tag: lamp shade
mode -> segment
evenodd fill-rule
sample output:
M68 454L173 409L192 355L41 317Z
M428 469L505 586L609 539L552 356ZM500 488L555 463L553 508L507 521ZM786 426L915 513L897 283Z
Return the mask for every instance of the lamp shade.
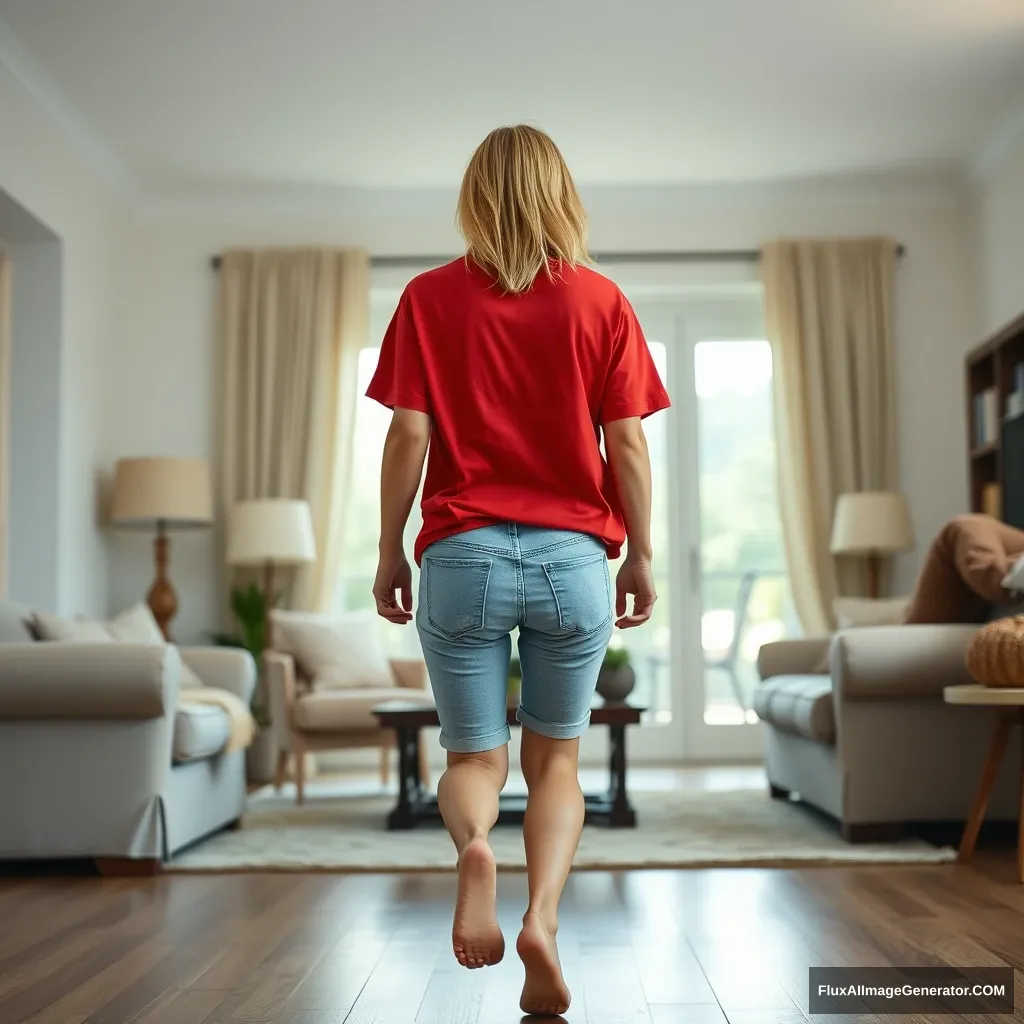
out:
M306 501L287 499L254 499L236 503L230 515L227 560L230 565L248 565L272 563L279 565L297 565L315 561L316 549L310 507Z
M841 555L867 555L893 553L914 547L914 537L906 498L903 494L884 492L860 492L840 495L836 505L831 542L831 553Z
M116 465L111 512L111 521L118 526L151 526L155 521L179 528L206 526L213 522L212 487L208 464L202 459L149 457L120 459Z

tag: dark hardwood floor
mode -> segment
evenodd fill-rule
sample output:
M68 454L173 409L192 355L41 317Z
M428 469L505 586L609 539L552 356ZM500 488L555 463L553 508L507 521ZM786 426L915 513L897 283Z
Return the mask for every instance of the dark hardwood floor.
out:
M517 1005L522 972L512 946L526 891L522 874L499 877L500 910L510 952L496 968L469 972L457 966L448 945L454 878L450 876L237 875L114 880L57 878L0 880L0 1024L507 1024L521 1020ZM792 870L745 869L576 874L567 890L561 932L563 959L574 999L566 1018L581 1024L804 1024L809 965L1009 965L1024 969L1024 888L1013 883L1012 852L971 866L871 867ZM835 1021L888 1019L836 1017ZM1018 974L1018 1007L1024 999Z

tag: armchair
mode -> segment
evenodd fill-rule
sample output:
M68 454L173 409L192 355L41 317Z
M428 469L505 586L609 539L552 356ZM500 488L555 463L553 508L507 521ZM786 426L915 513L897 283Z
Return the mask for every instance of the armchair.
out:
M393 731L381 729L371 710L379 704L397 699L433 704L432 696L427 689L426 665L420 660L390 660L394 687L316 688L299 676L294 659L290 655L268 651L263 657L273 733L278 752L275 786L280 790L292 761L299 805L305 800L305 755L312 752L371 747L379 748L381 781L387 784L390 754L395 742ZM428 778L426 750L421 741L419 752L421 777L426 782Z

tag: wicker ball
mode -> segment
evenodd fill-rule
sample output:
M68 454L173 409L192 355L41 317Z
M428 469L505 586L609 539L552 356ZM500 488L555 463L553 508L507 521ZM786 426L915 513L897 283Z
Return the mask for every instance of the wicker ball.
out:
M980 629L971 640L966 655L966 668L976 681L987 686L1024 687L1024 615L997 620Z

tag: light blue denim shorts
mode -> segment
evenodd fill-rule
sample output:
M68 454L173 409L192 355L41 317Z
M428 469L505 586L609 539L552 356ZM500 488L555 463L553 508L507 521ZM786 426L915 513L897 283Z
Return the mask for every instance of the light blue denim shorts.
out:
M441 725L440 745L454 752L481 752L501 746L510 740L506 709L512 630L519 628L518 651L522 672L521 702L516 717L523 726L549 738L568 739L580 736L587 729L596 680L614 623L606 549L602 541L584 533L508 524L485 527L446 538L426 548L421 561L417 626Z

